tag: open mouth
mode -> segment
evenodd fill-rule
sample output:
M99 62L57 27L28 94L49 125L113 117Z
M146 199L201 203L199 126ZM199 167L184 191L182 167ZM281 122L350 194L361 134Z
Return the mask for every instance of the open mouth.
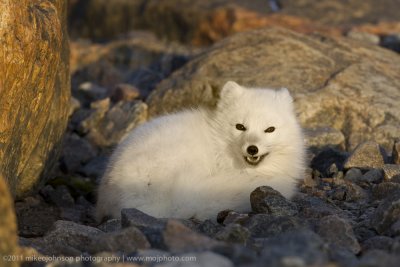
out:
M259 156L245 156L244 158L247 163L254 166L259 164L264 158L264 157L269 154L267 152L266 154Z

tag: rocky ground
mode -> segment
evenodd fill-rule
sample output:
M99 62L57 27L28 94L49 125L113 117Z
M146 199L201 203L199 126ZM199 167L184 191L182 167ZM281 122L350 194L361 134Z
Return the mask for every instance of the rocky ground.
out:
M102 44L85 41L71 41L72 99L70 105L69 121L61 156L51 179L43 186L38 194L18 200L15 204L18 224L19 243L32 258L24 266L43 266L47 256L64 256L53 261L53 266L107 266L112 263L122 266L264 266L351 266L397 266L400 260L400 145L398 100L400 84L399 69L400 56L392 51L399 51L400 38L395 34L379 35L368 27L368 31L349 31L345 40L318 35L310 37L279 29L247 33L224 40L209 48L162 41L149 32L134 31L122 38ZM257 188L249 197L253 210L243 215L233 211L222 211L216 215L217 221L176 220L167 218L157 219L134 209L123 210L121 220L111 219L98 225L94 220L95 191L113 148L127 132L155 115L197 103L212 105L217 97L219 87L225 79L233 79L245 84L256 85L269 84L273 87L285 85L294 93L300 118L307 131L307 143L309 147L309 167L305 176L299 183L299 192L294 199L288 200L268 186ZM202 44L209 42L208 38L198 41ZM213 35L217 41L225 36Z
M395 266L400 260L400 142L395 143L391 152L387 151L375 142L364 142L350 153L337 148L341 146L320 147L327 140L313 139L313 147L310 151L310 167L304 180L299 182L299 194L292 200L288 200L268 186L257 188L249 197L253 210L247 214L239 214L234 211L222 211L218 216L218 222L164 219L157 219L132 209L122 211L122 220L113 219L97 225L92 216L95 200L95 189L104 170L112 147L119 142L125 133L148 119L146 97L158 81L167 76L202 51L184 49L180 46L174 47L158 42L149 35L141 35L127 41L99 47L81 43L72 43L81 62L73 77L73 88L69 124L59 165L52 179L41 189L39 194L18 201L15 205L21 246L32 247L38 250L32 255L65 256L57 263L61 266L69 256L80 257L85 261L73 266L107 266L106 260L149 266L179 266L170 259L190 260L189 256L196 256L196 266L264 266L267 261L269 266ZM88 48L97 50L96 59L84 59ZM137 58L146 64L136 64ZM96 258L104 261L96 263ZM40 266L37 261L33 266Z

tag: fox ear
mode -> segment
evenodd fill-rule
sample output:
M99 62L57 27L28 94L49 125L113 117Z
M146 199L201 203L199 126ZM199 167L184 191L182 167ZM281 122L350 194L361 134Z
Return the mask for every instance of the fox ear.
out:
M241 86L235 82L231 81L227 81L229 82L226 82L221 91L220 96L223 99L234 97L237 97L241 95L243 91L244 90L242 86Z
M293 103L293 99L291 95L290 94L289 90L286 88L282 88L278 90L277 95L278 93L278 98L289 103Z

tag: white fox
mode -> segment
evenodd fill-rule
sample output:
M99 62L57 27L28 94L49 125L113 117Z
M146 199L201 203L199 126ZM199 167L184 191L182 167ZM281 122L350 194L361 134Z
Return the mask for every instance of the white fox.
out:
M122 208L136 208L154 217L215 219L218 212L227 209L243 212L251 210L249 195L257 186L268 185L279 191L286 197L290 198L296 191L296 179L302 178L305 167L305 151L302 131L294 113L292 99L286 88L278 90L254 88L246 88L230 81L223 86L217 106L214 110L202 108L184 111L154 119L134 129L116 149L111 159L106 173L99 188L96 215L99 220L105 216L119 217Z

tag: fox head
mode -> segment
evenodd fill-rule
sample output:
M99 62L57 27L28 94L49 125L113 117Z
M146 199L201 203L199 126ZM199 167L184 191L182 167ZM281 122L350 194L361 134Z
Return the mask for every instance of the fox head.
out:
M284 88L278 90L254 88L248 88L241 86L234 82L229 81L222 88L216 111L215 119L218 131L227 141L226 147L233 157L236 163L242 166L257 168L274 157L287 153L295 153L303 148L297 146L303 142L303 138L300 127L296 118L293 105L293 100L288 90Z

